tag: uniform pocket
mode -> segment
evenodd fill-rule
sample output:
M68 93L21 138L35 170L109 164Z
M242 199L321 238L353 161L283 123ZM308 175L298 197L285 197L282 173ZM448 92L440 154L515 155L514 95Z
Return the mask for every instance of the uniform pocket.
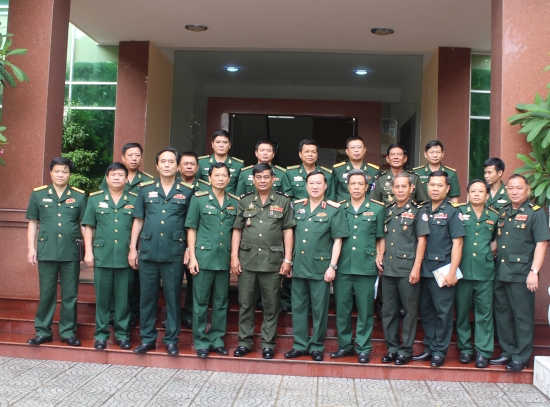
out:
M447 220L443 219L435 219L431 221L430 230L430 234L441 234L443 233L447 223Z
M428 260L437 261L445 261L446 256L443 254L427 254L427 256Z
M283 217L283 212L274 211L270 211L268 216L271 218L279 219Z
M142 232L140 236L141 241L140 244L140 252L143 253L148 253L150 249L151 239L151 232Z
M40 218L47 218L52 217L55 210L54 209L54 203L52 202L40 202L39 214Z
M245 244L246 243L241 243L240 246L239 246L241 250L249 251L251 249L251 245Z
M48 235L45 231L41 231L38 236L37 240L39 245L42 244L48 240Z
M270 252L269 261L270 259L270 265L274 267L279 267L281 264L283 260L284 247L282 246L269 246Z
M404 251L400 250L396 250L396 266L401 269L405 269L407 270L412 269L412 266L414 262L415 253L413 252Z
M145 206L146 212L150 213L152 214L157 213L159 204L159 198L157 197L147 197L149 198L145 198Z
M509 254L509 261L515 263L528 263L529 259L529 256L525 255L517 254Z
M110 224L110 208L96 208L96 217L97 223L102 225L106 225Z
M201 251L210 250L212 249L212 244L210 243L197 243L196 245L196 249Z
M314 259L323 262L329 262L330 260L330 253L324 252L314 252Z

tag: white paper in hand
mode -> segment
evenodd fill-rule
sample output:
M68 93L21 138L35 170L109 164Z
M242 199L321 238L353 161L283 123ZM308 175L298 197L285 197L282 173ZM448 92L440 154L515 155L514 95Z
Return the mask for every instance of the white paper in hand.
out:
M433 271L433 274L440 288L443 287L443 280L446 275L450 272L450 264L446 264L448 265L443 266L438 269ZM457 280L463 278L463 274L457 266L456 273Z
M378 276L375 282L374 287L374 299L378 298L377 297L377 295L379 280L379 276ZM549 287L549 291L550 293L550 289Z

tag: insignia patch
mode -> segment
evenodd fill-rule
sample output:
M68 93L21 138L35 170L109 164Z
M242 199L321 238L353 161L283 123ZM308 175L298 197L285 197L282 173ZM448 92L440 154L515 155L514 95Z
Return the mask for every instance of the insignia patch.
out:
M77 201L73 198L69 198L65 201L67 204L74 203Z
M148 197L158 197L158 192L156 191L151 191L148 193Z
M374 212L364 212L363 215L366 216L373 216L374 214Z
M226 209L229 210L233 210L236 209L232 206L227 206Z
M177 194L173 196L173 198L178 199L185 199L187 198L183 195L181 194Z
M306 210L302 208L303 209L299 209L297 212L297 214L306 214Z
M421 217L423 221L428 221L428 216L427 214L423 214L422 217Z
M376 188L376 184L374 181L371 185L371 190L374 190Z
M206 206L205 204L205 208L208 209L217 209L215 207L207 204Z
M464 214L460 213L459 212L458 217L461 221L464 220L463 215Z
M134 205L126 205L125 204L124 209L134 209Z
M447 219L447 214L443 213L439 213L434 215L434 219Z
M299 182L304 180L305 179L301 176L295 176L294 179L295 182Z
M98 207L101 208L108 208L108 204L107 203L102 201L103 202L99 202Z
M528 215L516 215L515 220L518 221L527 221Z
M229 172L235 172L235 169L233 168L228 169L231 171Z
M250 209L254 209L254 203L250 203L249 208Z
M251 224L251 220L252 219L248 218L245 224L246 226L250 226Z
M273 206L270 206L270 211L283 212L283 207L275 205L271 205Z
M54 201L50 198L43 198L43 200L41 201L46 202L52 202Z
M486 223L492 225L494 225L494 221L490 220L486 220Z
M342 176L345 180L346 179L348 175L347 173L343 173Z
M508 202L507 200L501 199L496 201L498 202L496 203L504 204Z
M405 212L401 214L401 217L404 218L410 219L414 219L414 217L415 217L413 213L407 212Z
M318 212L320 213L316 214L316 216L321 217L325 217L328 215L324 212Z

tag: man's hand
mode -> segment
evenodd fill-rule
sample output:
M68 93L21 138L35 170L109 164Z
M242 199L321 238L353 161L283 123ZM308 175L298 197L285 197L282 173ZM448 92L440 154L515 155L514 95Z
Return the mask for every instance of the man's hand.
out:
M376 255L376 261L375 259L377 269L379 270L379 274L381 275L383 271L383 255L379 254Z
M529 272L526 282L527 288L529 291L534 292L538 289L538 285L539 281L538 274L535 274L531 272Z
M128 262L130 266L131 267L136 270L138 269L138 253L136 249L130 249L128 257Z
M235 258L232 257L231 259L230 266L230 272L231 274L240 275L242 271L239 259L237 258L239 257Z
M288 276L288 275L291 271L291 265L288 263L284 261L283 261L280 267L280 269L279 274L281 275Z
M86 251L85 254L84 261L87 266L93 267L94 265L94 257L93 252L91 253Z
M413 285L417 283L420 279L420 267L413 267L410 273L409 278L409 283Z
M452 273L450 272L444 277L443 282L444 286L448 286L449 287L453 286L457 284L458 280L456 276L456 272Z
M333 281L334 280L336 275L335 270L331 267L330 267L325 271L324 281L329 283Z
M35 265L36 265L37 258L37 254L36 249L32 248L28 251L27 259L28 263L34 266Z
M187 266L188 265L190 261L190 257L189 250L185 250L183 261L183 264Z
M191 274L193 275L197 275L199 272L199 267L198 263L196 259L191 259L193 260L189 260L189 264L188 268Z

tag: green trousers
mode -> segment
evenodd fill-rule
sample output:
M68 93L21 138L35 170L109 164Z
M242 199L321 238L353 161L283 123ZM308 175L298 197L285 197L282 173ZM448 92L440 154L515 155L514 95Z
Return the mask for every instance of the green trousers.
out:
M166 325L165 336L162 341L166 344L177 344L181 323L181 292L183 277L183 264L180 262L156 262L140 260L140 266L139 271L141 288L140 309L140 335L143 343L152 344L156 342L158 335L158 331L155 326L157 318L157 313L158 295L160 287L161 278L166 305Z
M493 294L494 286L493 281L482 281L468 280L460 279L456 287L456 295L455 300L457 335L457 344L462 353L473 355L474 349L486 358L490 358L494 350L494 331L493 308ZM475 349L472 343L472 335L470 321L470 312L472 308L474 309L475 329L474 328L475 342Z
M527 363L533 351L534 331L535 294L527 289L525 282L518 283L510 282L502 282L498 280L494 282L494 302L495 316L498 335L498 339L502 349L501 356L510 358L514 361Z
M330 284L322 280L316 280L293 277L292 290L292 323L294 334L294 341L293 348L301 352L324 351L324 342L326 334L328 319L328 309L330 294ZM313 334L309 338L309 314L311 310L313 325ZM338 314L341 312L338 307Z
M374 286L377 276L373 276L350 274L338 274L333 283L334 287L337 312L336 318L338 337L338 347L347 351L353 351L352 334L352 316L353 302L354 294L358 312L357 313L357 319L355 345L355 349L357 353L369 353L373 350L371 342L374 318L373 316L374 300Z
M276 272L256 272L247 270L243 270L239 276L238 281L239 323L239 345L251 349L253 345L254 319L257 300L257 293L260 292L263 303L263 321L261 329L261 336L262 348L275 348L279 310L279 306L281 286L281 276Z
M223 338L226 332L228 301L228 287L230 275L229 271L217 271L200 269L199 273L193 277L193 336L195 349L213 349L224 346ZM211 298L212 300L211 324L207 333L207 309Z
M94 272L94 285L96 293L96 328L94 336L95 340L108 340L110 337L109 322L112 297L114 298L114 333L117 340L130 340L129 322L130 318L130 311L128 297L133 282L134 270L129 267L125 268L113 268L95 267Z
M451 338L453 329L453 308L455 293L455 286L449 287L439 287L435 278L425 277L421 277L419 309L422 326L425 333L424 338L425 352L429 354L445 357L447 353Z
M137 320L140 315L140 284L139 271L135 270L134 273L133 282L130 288L129 297L129 303L131 315L131 318Z
M419 300L421 288L420 283L412 284L409 283L409 277L393 277L383 275L382 280L383 308L382 319L385 341L389 353L396 353L400 355L410 357L413 352L413 345L417 329L418 317ZM400 309L402 305L405 312L405 316L402 327L402 344L400 344L399 330L399 326L401 322Z
M193 320L194 316L193 311L194 301L193 276L189 270L188 267L184 266L184 270L186 281L186 287L185 292L186 294L184 303L184 307L181 315L182 321L189 320Z
M281 296L280 301L280 306L283 307L290 307L291 309L291 298L292 282L292 278L289 278L283 277L282 280Z
M80 270L79 265L79 261L39 261L38 263L40 296L37 311L35 317L35 328L37 336L48 337L52 337L52 332L51 327L56 306L57 300L57 281L59 276L61 295L61 303L59 329L61 338L64 339L76 336L77 324L77 303L79 276Z

